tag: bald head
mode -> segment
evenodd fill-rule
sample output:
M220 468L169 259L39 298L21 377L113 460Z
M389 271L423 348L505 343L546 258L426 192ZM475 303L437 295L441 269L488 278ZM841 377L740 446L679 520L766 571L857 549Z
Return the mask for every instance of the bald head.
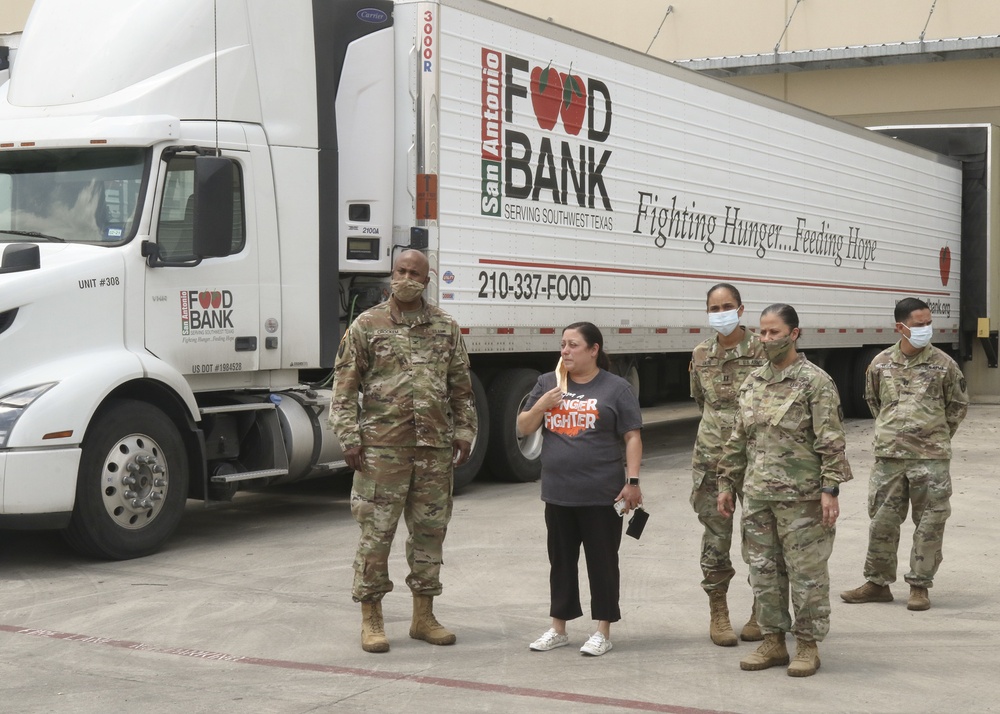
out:
M430 270L430 264L427 260L427 256L420 251L412 248L408 248L396 256L396 261L392 266L394 274L400 265L405 265L412 269L420 271L420 277L409 274L405 276L423 282Z

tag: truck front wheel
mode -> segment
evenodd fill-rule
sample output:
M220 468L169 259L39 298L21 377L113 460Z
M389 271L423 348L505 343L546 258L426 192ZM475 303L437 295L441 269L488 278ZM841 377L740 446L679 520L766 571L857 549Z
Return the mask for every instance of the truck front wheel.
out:
M174 531L183 514L188 490L188 460L182 439L175 425L162 411L148 404L132 400L116 400L106 405L95 417L84 438L73 514L65 536L70 545L83 554L105 559L122 560L148 555L158 550Z

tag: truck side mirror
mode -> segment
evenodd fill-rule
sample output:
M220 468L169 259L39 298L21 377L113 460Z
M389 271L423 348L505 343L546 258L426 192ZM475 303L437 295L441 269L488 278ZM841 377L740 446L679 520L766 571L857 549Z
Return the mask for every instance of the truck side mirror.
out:
M233 199L235 166L231 160L220 157L208 156L196 156L195 161L194 181L193 252L199 258L229 256L232 250L234 223L233 217L234 203Z
M0 264L0 273L9 273L40 269L40 256L38 246L34 244L12 244L5 247Z

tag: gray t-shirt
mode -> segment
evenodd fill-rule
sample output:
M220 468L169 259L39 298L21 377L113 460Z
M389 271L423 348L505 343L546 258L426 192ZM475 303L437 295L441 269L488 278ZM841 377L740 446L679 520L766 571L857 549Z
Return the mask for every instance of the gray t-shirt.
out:
M546 503L564 506L611 505L625 483L622 434L643 427L638 400L627 381L602 369L589 383L578 384L569 379L568 388L560 405L546 413L543 422L541 497ZM556 387L556 374L552 372L540 375L522 410L529 410L543 394Z

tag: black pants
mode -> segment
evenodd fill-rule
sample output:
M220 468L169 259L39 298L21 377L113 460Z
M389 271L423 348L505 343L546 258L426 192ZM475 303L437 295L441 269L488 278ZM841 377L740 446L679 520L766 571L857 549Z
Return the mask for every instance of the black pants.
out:
M615 622L621 619L619 603L620 579L618 551L623 531L622 520L611 505L571 507L547 504L545 508L548 552L550 563L550 617L563 620L571 620L582 616L578 569L580 545L584 548L591 594L591 615L594 620Z

